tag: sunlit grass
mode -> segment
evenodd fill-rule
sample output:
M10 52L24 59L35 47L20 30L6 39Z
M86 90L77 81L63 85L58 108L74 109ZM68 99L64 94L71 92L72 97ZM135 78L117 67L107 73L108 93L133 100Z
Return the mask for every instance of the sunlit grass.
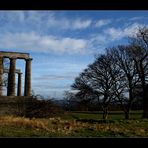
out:
M114 118L107 120L110 122L102 122L103 120L96 114L91 114L87 115L80 113L66 113L66 114L62 116L51 118L46 118L48 119L42 118L41 119L33 118L31 119L23 117L5 116L0 116L0 137L148 137L148 119L147 119L138 118L140 116L135 114L133 119L127 120L122 119ZM86 122L90 120L80 120L82 119L95 119L93 120L97 122ZM64 118L65 115L65 119Z

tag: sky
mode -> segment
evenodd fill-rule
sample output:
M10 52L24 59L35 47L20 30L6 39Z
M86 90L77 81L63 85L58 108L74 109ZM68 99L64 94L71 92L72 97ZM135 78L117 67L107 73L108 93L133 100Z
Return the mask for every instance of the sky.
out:
M74 80L89 64L93 63L95 55L104 53L105 48L112 47L121 44L128 44L128 37L132 36L137 32L138 27L142 26L146 26L148 23L148 11L144 11L140 10L136 11L131 10L129 11L123 10L125 11L118 10L112 11L94 10L96 11L88 10L72 10L65 11L61 10L53 11L55 10L47 11L43 10L33 11L25 10L27 11L0 11L0 51L5 51L22 52L29 53L32 58L32 89L35 94L39 94L46 97L50 96L55 98L60 99L64 96L64 92L71 90L70 86L73 84ZM16 68L21 70L23 73L23 83L24 85L25 62L24 60L17 60Z

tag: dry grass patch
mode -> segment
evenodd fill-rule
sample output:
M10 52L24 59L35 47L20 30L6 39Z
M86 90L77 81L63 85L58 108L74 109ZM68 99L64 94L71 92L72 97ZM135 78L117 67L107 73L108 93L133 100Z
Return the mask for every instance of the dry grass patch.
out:
M57 117L58 118L41 119L32 118L32 119L27 118L23 117L5 116L1 116L0 119L0 125L9 125L17 127L21 127L33 129L41 129L47 131L45 132L54 133L60 135L68 135L72 133L76 130L78 130L82 128L88 127L89 125L84 123L78 122L77 122L74 120L62 120L61 118Z
M101 137L109 137L113 136L116 137L120 136L125 137L144 137L148 136L148 120L140 120L137 122L136 120L124 121L126 120L119 121L112 123L91 123L78 121L74 119L72 120L64 120L59 117L44 119L46 118L42 119L33 118L31 119L23 117L5 116L1 116L0 119L0 125L15 126L16 130L20 130L19 127L24 127L24 130L30 130L35 129L38 133L42 131L43 131L45 135L49 135L57 137L72 137L70 136L77 137L86 137L84 136L96 137L100 136Z
M0 125L13 125L17 127L33 128L37 128L47 130L47 131L49 130L48 127L48 122L44 122L46 121L42 122L41 120L33 118L31 119L23 117L6 116L5 116L1 117L0 118Z

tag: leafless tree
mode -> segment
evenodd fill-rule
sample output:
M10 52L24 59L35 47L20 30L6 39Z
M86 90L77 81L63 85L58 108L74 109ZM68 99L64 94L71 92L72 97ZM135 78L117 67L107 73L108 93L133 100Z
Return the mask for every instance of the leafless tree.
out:
M116 66L119 67L120 73L122 73L121 75L121 79L122 77L124 81L118 80L119 83L124 82L124 84L122 88L122 91L124 88L124 93L128 93L128 97L123 97L118 98L124 110L125 114L125 118L128 119L129 119L129 114L132 104L132 103L134 99L133 92L135 87L139 80L138 75L137 77L137 72L135 64L133 59L130 57L129 52L131 50L130 46L126 46L120 45L122 46L118 46L114 48L113 48L109 51L113 58L112 59L116 61ZM117 82L116 80L115 83Z
M103 114L103 118L106 119L107 117L108 107L111 102L117 100L121 105L124 111L126 119L129 119L130 111L132 104L134 100L134 92L137 86L141 83L143 91L143 95L144 117L148 117L148 82L147 84L148 78L148 28L140 28L136 36L130 39L130 45L122 45L115 47L107 49L105 53L101 55L97 55L95 61L91 64L76 78L74 83L72 86L73 89L79 90L80 91L76 94L83 97L80 98L86 98L91 100L95 95L102 104Z
M83 73L81 73L79 77L75 79L75 82L72 87L81 91L79 92L82 93L84 99L84 94L87 95L87 99L90 98L90 100L97 97L99 102L101 102L103 111L103 119L107 119L108 113L108 108L111 101L114 97L115 96L114 93L115 86L114 85L114 80L116 79L116 75L119 73L114 69L115 64L114 66L111 59L112 58L108 55L98 55L95 60L94 63L90 64L87 69L85 69Z
M65 91L64 94L64 96L63 101L64 99L64 103L63 106L64 104L64 109L69 111L74 109L75 107L76 101L77 101L75 97L75 94L69 91Z
M71 89L77 90L79 91L75 94L75 98L77 101L81 106L84 110L88 110L88 106L92 103L93 100L98 99L98 94L93 88L90 84L87 74L87 69L85 69L84 72L83 72L75 79L75 83L71 86L73 88Z
M130 38L130 47L131 45L130 55L133 59L135 63L136 68L140 79L143 92L143 116L144 118L148 118L148 28L146 27L141 27L143 28L139 28L139 30L137 34L136 33L136 37Z

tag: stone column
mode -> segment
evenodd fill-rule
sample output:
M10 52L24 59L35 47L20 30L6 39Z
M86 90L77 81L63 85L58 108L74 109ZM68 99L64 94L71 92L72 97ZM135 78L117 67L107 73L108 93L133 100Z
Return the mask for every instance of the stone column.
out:
M16 63L16 59L14 58L10 58L10 65L8 77L8 88L7 95L10 96L15 96L15 75Z
M30 58L31 59L26 59L26 63L25 76L25 85L24 96L30 96L31 94L31 63L32 59Z
M18 73L18 81L17 92L17 96L22 96L22 73Z
M2 83L3 81L3 59L4 58L0 57L0 96L4 95L3 94L2 90L3 91Z

